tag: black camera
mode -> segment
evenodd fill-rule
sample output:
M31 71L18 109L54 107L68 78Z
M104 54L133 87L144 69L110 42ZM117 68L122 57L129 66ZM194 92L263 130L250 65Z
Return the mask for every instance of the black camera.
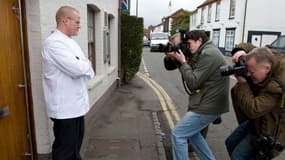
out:
M165 45L161 44L159 44L159 52L171 52L176 51L177 53L180 48L180 46L178 45L173 44L175 43L169 42Z
M190 53L189 54L189 49L187 49L187 42L189 38L188 39L187 33L185 29L178 29L178 31L180 34L181 43L177 44L177 45L171 42L168 42L166 45L162 44L159 45L159 52L174 52L172 51L178 52L179 49L184 53L185 57L189 57Z
M279 141L275 140L272 136L263 134L263 135L258 136L255 142L256 155L255 158L259 160L271 160L273 158L272 151L273 150L278 150L276 151L281 152L284 148L284 147Z
M244 60L241 55L241 57L239 57L238 62L232 66L230 65L221 66L220 68L220 72L222 76L228 76L234 74L236 76L242 76L246 77L247 71L245 64L245 60Z

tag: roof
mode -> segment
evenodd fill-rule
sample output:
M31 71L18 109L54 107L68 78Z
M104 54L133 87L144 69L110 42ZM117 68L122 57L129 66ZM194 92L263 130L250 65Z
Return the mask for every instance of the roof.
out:
M220 0L204 0L206 1L196 8L200 8L205 6L209 4Z

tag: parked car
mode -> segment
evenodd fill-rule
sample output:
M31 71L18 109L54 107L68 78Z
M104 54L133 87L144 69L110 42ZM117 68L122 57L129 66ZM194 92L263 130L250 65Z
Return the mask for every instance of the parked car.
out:
M161 32L154 32L150 34L150 50L151 52L154 51L160 50L159 49L160 44L166 45L168 43L169 39L169 37L167 33Z
M269 45L267 46L270 48L277 50L277 51L285 54L285 35L283 35L279 37L275 40Z
M143 46L150 46L150 40L145 36L144 35L143 42Z

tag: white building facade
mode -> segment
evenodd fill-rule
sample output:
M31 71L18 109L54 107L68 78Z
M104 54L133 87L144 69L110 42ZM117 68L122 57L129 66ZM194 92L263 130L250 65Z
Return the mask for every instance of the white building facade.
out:
M161 23L155 26L153 26L153 31L150 32L163 32L163 24Z
M111 87L114 87L118 79L119 47L118 43L119 39L118 35L119 29L119 0L68 0L70 1L62 0L52 1L42 0L25 0L25 7L27 26L27 33L29 60L31 83L32 102L33 114L34 127L36 146L32 146L37 149L37 154L41 155L50 154L53 140L52 123L47 116L43 95L41 73L42 75L41 56L41 48L43 42L56 27L55 14L57 10L60 6L67 5L71 6L79 10L81 17L81 27L78 36L74 37L75 41L79 44L85 54L90 60L96 73L95 77L89 81L87 85L89 93L90 104L92 111L96 106L96 104Z
M202 29L206 31L209 35L212 40L225 54L229 54L236 43L237 44L243 42L250 42L256 46L264 46L267 44L269 44L279 36L285 33L285 19L279 18L281 15L285 5L285 1L281 0L270 1L266 0L207 0L198 7L190 17L190 30L198 29Z

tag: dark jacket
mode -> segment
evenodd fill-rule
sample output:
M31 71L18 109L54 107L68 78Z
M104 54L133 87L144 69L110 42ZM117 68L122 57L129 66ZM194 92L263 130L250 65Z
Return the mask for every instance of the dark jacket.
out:
M255 86L258 92L252 90L248 83L238 83L232 88L231 93L233 105L237 118L238 122L241 123L246 120L250 120L254 123L256 131L258 135L263 134L268 134L274 136L277 127L278 115L281 102L282 91L280 85L274 80L277 79L283 81L285 84L285 56L275 51L273 51L276 60L274 64L272 65L272 69L264 82ZM284 146L285 142L285 125L284 120L285 116L283 112L283 120L281 121L279 133L277 138ZM242 47L241 45L236 47Z
M222 54L219 50L211 41L207 41L199 47L198 51L191 56L191 64L185 63L181 65L179 69L190 90L191 90L193 94L189 96L189 110L197 113L206 114L219 114L224 113L229 111L229 99L228 95L229 87L229 77L225 77L221 76L220 71L220 67L227 64Z

